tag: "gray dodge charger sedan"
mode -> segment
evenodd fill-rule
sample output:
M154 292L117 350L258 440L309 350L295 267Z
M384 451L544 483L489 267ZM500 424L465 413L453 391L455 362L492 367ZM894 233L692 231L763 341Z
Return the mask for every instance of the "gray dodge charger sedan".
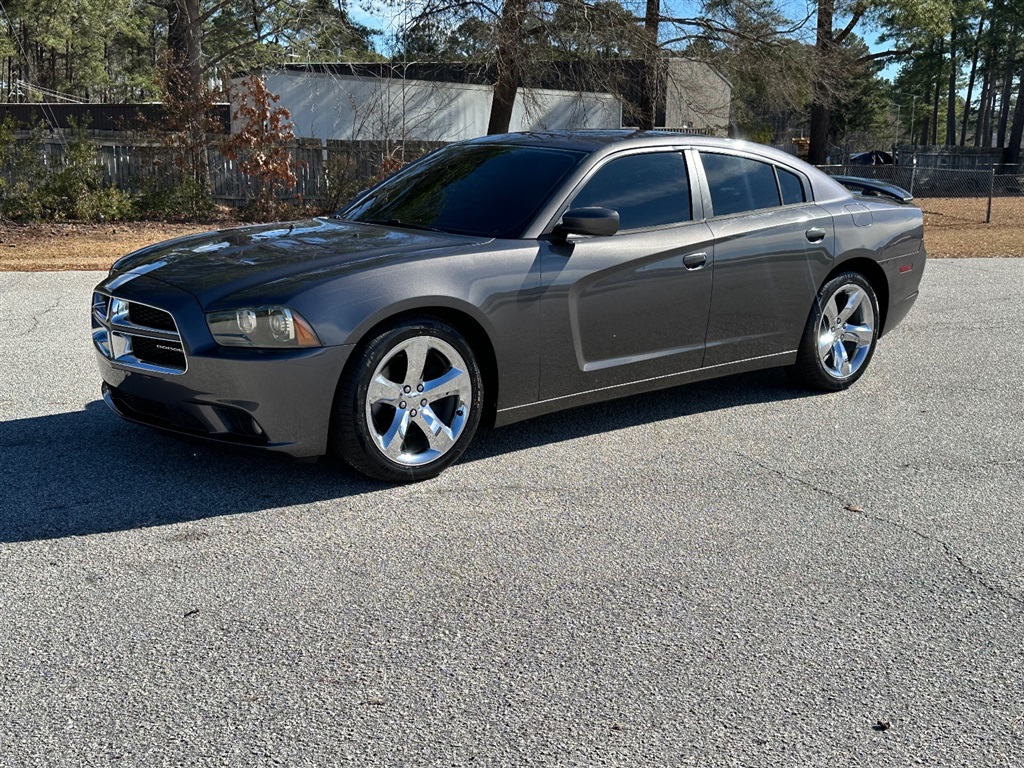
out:
M498 135L446 147L399 171L329 218L211 232L154 245L119 259L92 295L93 337L107 404L124 418L174 432L310 458L332 452L363 474L394 482L431 478L460 457L482 422L500 425L587 403L765 367L787 366L798 380L817 390L844 390L865 372L880 337L902 321L916 298L925 262L922 215L899 188L851 179L834 180L787 154L742 142L651 132L610 131Z

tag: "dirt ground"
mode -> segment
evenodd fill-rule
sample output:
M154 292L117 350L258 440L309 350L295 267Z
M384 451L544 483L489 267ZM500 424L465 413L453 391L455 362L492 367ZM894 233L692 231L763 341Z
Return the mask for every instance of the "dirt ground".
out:
M0 221L0 271L101 270L105 270L119 257L146 245L187 234L232 226L238 223L221 221L205 224L170 224L151 222L139 222L98 225L73 223L59 224L20 224ZM930 257L958 258L971 257L1024 257L1024 198L994 198L992 205L992 224L985 224L987 198L928 198L915 201L924 210L926 247Z
M951 258L980 257L1024 257L1024 198L996 198L992 199L991 224L985 223L988 198L925 198L914 200L924 211L926 246L929 256Z

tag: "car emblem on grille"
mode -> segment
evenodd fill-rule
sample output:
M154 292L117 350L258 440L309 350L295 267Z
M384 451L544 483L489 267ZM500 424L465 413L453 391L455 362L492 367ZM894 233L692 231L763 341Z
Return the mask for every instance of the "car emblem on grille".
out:
M187 368L187 361L173 317L169 312L150 305L119 298L96 292L92 302L93 342L103 356L121 366L139 368L151 373L160 373L174 375L184 373ZM161 341L157 336L172 337Z

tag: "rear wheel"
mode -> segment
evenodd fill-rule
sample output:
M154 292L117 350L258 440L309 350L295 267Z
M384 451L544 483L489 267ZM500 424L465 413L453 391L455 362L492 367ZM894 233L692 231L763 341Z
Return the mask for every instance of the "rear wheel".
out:
M457 460L468 446L479 424L483 401L482 375L471 348L459 331L433 318L410 319L380 332L359 350L358 356L342 380L335 409L334 450L349 465L370 477L393 482L411 482L434 477Z
M845 272L828 281L820 290L810 313L799 348L797 360L791 371L796 379L809 387L829 391L837 391L847 388L865 372L876 348L879 311L877 297L869 282L858 272Z

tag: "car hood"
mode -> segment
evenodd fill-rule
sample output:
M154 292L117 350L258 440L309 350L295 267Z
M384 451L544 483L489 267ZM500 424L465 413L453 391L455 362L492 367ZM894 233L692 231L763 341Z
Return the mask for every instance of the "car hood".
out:
M414 230L329 219L314 219L306 221L253 226L214 231L158 243L125 256L113 264L112 275L146 275L187 291L195 296L203 306L254 287L273 284L289 286L290 290L301 290L305 281L313 282L348 268L357 268L385 260L391 261L442 249L487 242L487 238Z

